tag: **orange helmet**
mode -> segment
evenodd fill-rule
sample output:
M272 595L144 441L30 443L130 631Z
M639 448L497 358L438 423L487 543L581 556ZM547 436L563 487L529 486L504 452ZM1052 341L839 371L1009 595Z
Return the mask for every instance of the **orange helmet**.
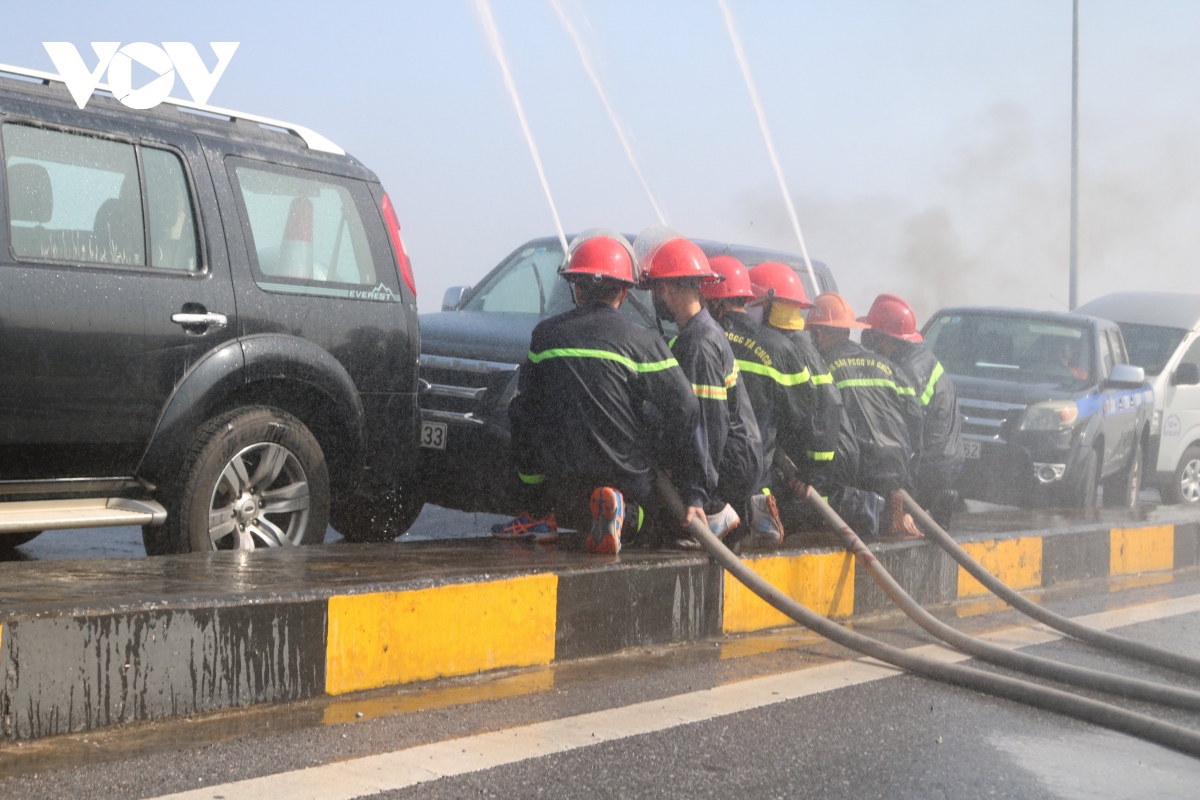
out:
M637 283L635 263L630 246L621 234L603 232L586 232L575 238L570 245L567 258L558 272L569 280L580 276L589 276L596 280L609 279L632 285Z
M910 342L923 342L923 336L917 331L915 313L909 304L900 297L890 294L880 294L875 300L867 316L859 319L860 322L867 323L869 327L881 333Z
M755 295L751 285L749 275L744 265L737 259L731 256L720 255L709 259L709 265L713 271L725 279L719 282L710 282L702 284L701 293L707 300L714 300L732 298L754 299Z
M837 293L827 292L816 297L812 310L808 313L807 326L818 326L853 329L864 329L872 327L867 324L856 320L851 307L847 301Z
M749 270L749 276L755 296L761 299L777 299L797 304L802 308L811 308L813 304L808 301L799 275L790 266L777 262L765 262L757 265Z
M704 282L723 281L723 277L713 272L706 256L698 246L686 238L678 236L667 240L650 251L646 258L643 281L648 281L690 278L699 278Z

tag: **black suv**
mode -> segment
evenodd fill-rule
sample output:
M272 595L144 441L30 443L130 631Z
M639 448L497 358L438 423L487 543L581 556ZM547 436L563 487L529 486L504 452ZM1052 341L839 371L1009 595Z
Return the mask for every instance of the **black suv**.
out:
M1115 323L1086 315L1001 308L957 307L939 310L924 326L925 340L953 380L964 421L963 433L966 462L957 486L963 497L1018 506L1060 506L1092 508L1101 485L1106 506L1136 506L1154 396L1141 367L1130 366L1120 329Z
M390 538L405 530L418 510L405 494L417 463L419 326L412 275L392 205L375 175L326 139L300 126L171 100L149 111L132 111L98 91L81 111L58 82L0 76L0 371L0 535L0 544L14 545L45 529L141 523L148 554L323 542L329 521L349 540Z
M531 332L541 320L574 307L567 283L556 274L564 256L557 237L528 241L504 259L474 287L454 287L447 291L441 313L422 315L422 485L425 499L456 510L506 513L514 511L512 491L516 476L510 461L508 407L516 391L518 367L527 358ZM797 271L810 296L837 289L832 274L822 262L812 262L820 287L811 286L802 259L794 254L695 239L707 256L732 255L749 267L768 261L784 262ZM620 312L642 325L657 325L649 291L633 290L621 307Z

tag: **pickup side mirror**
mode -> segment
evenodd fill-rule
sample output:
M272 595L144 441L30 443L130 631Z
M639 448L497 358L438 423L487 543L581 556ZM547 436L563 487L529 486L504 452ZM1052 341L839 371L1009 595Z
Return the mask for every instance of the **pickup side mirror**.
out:
M1143 368L1127 364L1118 364L1113 366L1108 381L1108 385L1126 388L1137 388L1143 386L1145 382L1145 373Z
M442 306L441 311L452 311L457 309L463 298L469 291L471 287L467 286L456 286L448 288L443 297Z
M1200 385L1200 365L1185 362L1178 365L1171 378L1171 385Z

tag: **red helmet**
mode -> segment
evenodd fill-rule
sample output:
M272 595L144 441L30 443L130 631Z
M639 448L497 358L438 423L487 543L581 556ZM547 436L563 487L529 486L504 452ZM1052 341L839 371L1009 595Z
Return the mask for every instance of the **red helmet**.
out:
M709 259L709 265L713 271L725 279L719 282L710 282L702 284L701 293L707 300L714 300L732 298L754 299L755 295L751 286L749 275L744 265L737 259L731 256L720 255Z
M749 270L749 276L755 296L761 299L772 298L794 303L803 308L810 308L814 305L808 301L799 275L789 266L776 262L765 262L757 265Z
M698 246L686 238L677 236L666 241L652 250L645 259L644 281L690 278L699 278L706 282L722 281L723 277L713 272L706 256Z
M847 301L837 293L826 292L817 297L807 319L807 326L819 326L839 328L849 328L863 329L872 327L867 324L856 320L851 307Z
M881 294L875 300L866 317L860 318L860 322L868 323L872 329L887 335L910 342L922 342L923 338L916 328L916 320L914 311L908 303L900 297L889 294Z
M569 279L579 276L590 276L596 279L609 279L632 285L637 283L635 264L631 249L628 244L620 234L598 233L589 235L585 233L576 238L570 246L567 258L558 272Z

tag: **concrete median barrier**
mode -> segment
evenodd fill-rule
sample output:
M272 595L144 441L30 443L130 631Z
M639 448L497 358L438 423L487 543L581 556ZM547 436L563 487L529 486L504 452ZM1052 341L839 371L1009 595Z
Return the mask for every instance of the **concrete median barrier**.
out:
M4 738L27 739L264 703L276 703L617 652L626 648L697 640L791 624L708 559L698 554L627 551L617 558L583 554L580 537L566 533L555 547L477 540L389 545L336 546L244 554L4 564L0 566L0 701ZM1200 513L1163 507L1141 515L1107 511L1083 523L1050 514L1014 513L968 515L953 535L971 554L1010 586L1029 589L1107 576L1159 576L1200 564ZM789 595L828 617L843 619L885 611L891 604L848 554L834 548L803 548L804 537L790 537L783 551L746 556L753 569ZM984 588L934 545L907 541L873 548L885 568L925 606L984 596Z

